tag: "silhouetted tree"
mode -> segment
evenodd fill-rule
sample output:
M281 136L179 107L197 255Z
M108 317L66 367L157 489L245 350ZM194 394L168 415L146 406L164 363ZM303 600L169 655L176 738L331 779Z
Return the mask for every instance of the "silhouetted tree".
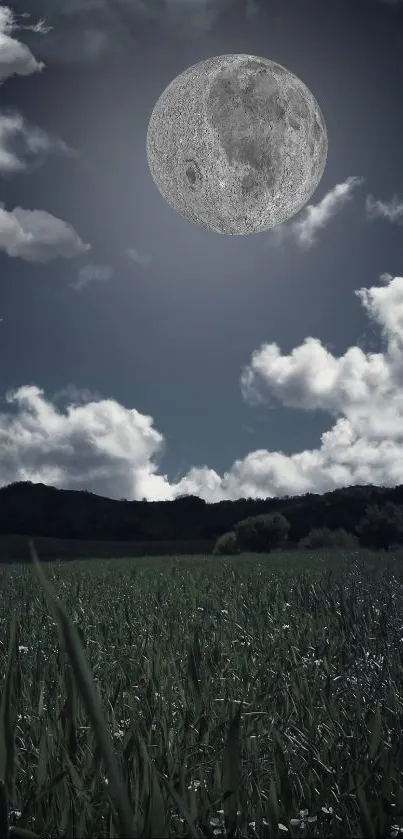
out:
M331 548L335 547L349 549L354 549L359 547L359 542L357 537L353 534L348 532L342 528L335 530L331 530L325 526L321 528L313 528L307 536L299 541L299 546L302 548L314 549L327 547Z
M282 546L288 537L288 532L290 528L290 524L284 516L278 513L268 515L261 515L247 518L237 523L234 529L239 546L241 550L248 550L254 552L268 552L273 549Z
M240 549L237 540L236 534L233 530L224 534L218 538L213 550L213 555L231 555L240 553Z
M377 549L387 549L389 545L403 543L403 508L388 501L382 507L375 505L368 507L363 517L357 526L356 531L363 546L373 547Z

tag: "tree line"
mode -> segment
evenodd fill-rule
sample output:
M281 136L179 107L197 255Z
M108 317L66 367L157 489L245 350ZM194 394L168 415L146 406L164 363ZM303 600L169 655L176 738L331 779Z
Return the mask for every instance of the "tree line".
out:
M86 491L62 490L49 486L27 482L17 482L0 488L0 534L17 534L29 537L50 537L60 539L147 543L163 542L180 545L185 542L202 542L211 544L212 549L221 536L236 533L236 546L245 545L245 532L256 546L266 539L266 551L271 545L273 525L267 525L267 517L279 515L286 521L286 533L282 541L291 547L314 547L318 540L325 538L331 542L380 548L403 543L402 530L403 486L391 487L357 486L344 488L321 494L308 493L300 496L262 499L240 499L210 504L195 496L184 496L171 501L157 502L118 500L101 497ZM257 519L265 524L250 524L250 519ZM227 536L228 544L235 540L233 536Z
M331 529L325 526L312 528L307 535L299 541L298 547L307 549L336 548L353 550L362 547L387 550L403 547L403 506L399 506L387 501L384 506L374 505L367 507L365 514L354 528L354 532L347 531L343 528ZM214 555L229 555L247 551L267 553L275 549L287 548L290 523L281 512L250 517L238 522L232 530L221 535L218 539L213 550Z

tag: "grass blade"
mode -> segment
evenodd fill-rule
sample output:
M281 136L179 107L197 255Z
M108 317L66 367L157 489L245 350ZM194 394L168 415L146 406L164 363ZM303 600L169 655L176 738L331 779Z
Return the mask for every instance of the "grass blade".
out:
M106 767L111 792L119 818L121 834L124 839L133 839L134 835L133 822L133 814L126 793L125 787L114 752L111 738L105 723L99 699L92 676L90 667L82 648L76 628L70 619L63 605L55 594L51 585L46 578L39 561L33 542L29 542L29 546L33 563L44 590L47 602L58 628L59 635L69 658L77 687L82 697L83 702L101 752Z

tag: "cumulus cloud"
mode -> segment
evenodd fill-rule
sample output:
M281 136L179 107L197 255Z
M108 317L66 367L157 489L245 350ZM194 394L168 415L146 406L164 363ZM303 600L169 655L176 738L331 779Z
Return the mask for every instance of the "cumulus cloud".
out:
M5 5L0 8L0 83L14 75L20 75L25 76L42 70L45 65L41 62L37 61L28 47L12 36L13 31L17 28L14 16L12 10Z
M0 110L0 173L4 174L24 171L32 161L40 161L49 153L58 152L72 156L76 154L68 145L61 140L50 135L37 126L29 125L20 113L7 113Z
M6 396L7 400L16 410L14 415L0 414L0 457L3 483L19 480L30 480L67 488L87 489L114 498L168 500L183 494L195 494L210 502L241 497L267 497L326 491L353 484L395 485L403 482L403 278L383 274L382 285L355 291L370 320L381 330L384 346L383 352L365 352L358 346L349 347L339 358L314 337L309 337L289 354L283 354L276 344L265 344L255 351L241 377L241 391L247 401L254 392L275 397L283 406L300 410L322 410L334 419L332 429L322 434L318 447L290 454L261 448L236 461L223 476L206 466L194 466L178 482L169 482L167 476L158 474L156 462L163 450L164 436L153 427L153 419L112 400L97 399L89 394L85 403L72 391L66 393L70 403L64 413L56 408L38 387L24 386Z
M149 264L150 260L150 256L141 254L133 247L128 247L126 251L128 258L132 261L136 263L144 266Z
M376 200L372 195L368 195L366 199L366 211L368 220L372 221L378 218L383 218L393 223L403 224L403 199L401 199L395 194L389 202L384 202L380 200Z
M72 286L76 291L80 291L90 283L93 282L102 282L109 281L113 274L113 269L109 266L89 263L81 268L78 273L78 279Z
M163 451L163 437L153 426L153 419L133 409L127 409L113 400L90 401L85 404L75 399L63 413L45 399L43 390L31 384L6 394L6 402L17 411L15 415L0 413L0 438L1 482L6 484L16 480L29 480L71 489L84 489L115 498L172 497L172 492L165 477L157 474L153 460Z
M311 248L316 242L318 232L325 228L335 215L339 213L351 199L353 190L363 183L363 177L350 176L345 182L338 184L326 194L322 200L316 205L311 204L304 208L299 216L295 221L287 222L269 232L268 242L277 245L282 244L287 238L293 238L302 248Z
M90 245L83 243L75 229L68 223L42 210L28 210L18 207L8 211L4 208L4 204L0 204L0 251L4 251L9 257L18 257L26 261L46 263L58 257L71 258L78 256L90 249Z

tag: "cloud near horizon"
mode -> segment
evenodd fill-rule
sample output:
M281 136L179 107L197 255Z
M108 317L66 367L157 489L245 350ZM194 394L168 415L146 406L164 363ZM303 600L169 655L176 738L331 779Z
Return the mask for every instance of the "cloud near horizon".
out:
M351 200L353 191L365 181L362 177L350 176L342 183L336 184L323 198L317 205L310 204L302 209L296 220L286 222L269 231L267 244L280 245L291 238L300 246L307 249L316 244L319 231L323 230L329 223L344 207Z
M289 354L282 354L277 344L265 344L255 351L241 375L241 393L247 402L256 391L263 399L272 395L281 405L298 410L322 410L334 418L333 428L322 434L317 448L289 454L262 449L249 453L244 459L235 461L229 471L221 475L206 466L193 466L179 482L170 482L167 476L158 472L157 464L164 450L164 435L154 428L153 418L121 405L115 400L88 397L80 399L76 389L68 388L63 392L68 404L64 411L47 399L42 388L27 384L5 395L12 412L0 412L0 438L1 486L20 479L47 483L65 489L84 489L113 498L169 500L183 494L195 494L210 502L241 497L268 497L327 491L354 484L395 485L403 481L403 278L382 274L382 285L359 289L355 292L368 316L381 330L385 348L382 353L365 352L357 346L350 347L338 358L315 338L309 337Z

